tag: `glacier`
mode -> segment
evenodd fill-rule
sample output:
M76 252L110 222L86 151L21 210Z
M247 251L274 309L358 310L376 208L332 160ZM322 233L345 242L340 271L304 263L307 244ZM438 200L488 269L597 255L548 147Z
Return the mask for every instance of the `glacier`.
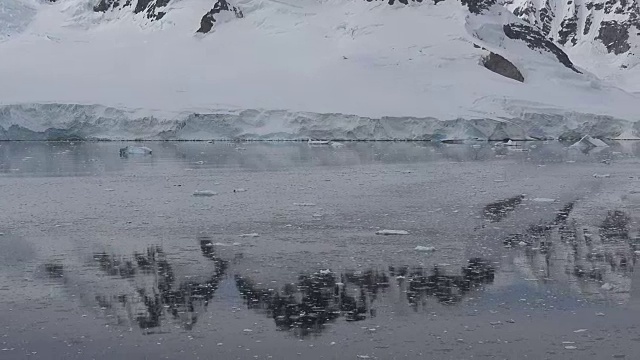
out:
M335 0L229 0L226 7L218 4L224 0L134 0L130 1L92 0L4 0L0 1L0 140L110 139L191 140L228 139L280 140L323 139L366 140L536 139L596 137L640 139L638 127L640 95L614 76L600 76L588 57L576 55L550 39L530 20L514 14L517 4L486 1L393 1ZM523 79L512 79L486 68L487 59L502 60L493 70L511 66ZM204 31L199 32L205 19L211 20Z

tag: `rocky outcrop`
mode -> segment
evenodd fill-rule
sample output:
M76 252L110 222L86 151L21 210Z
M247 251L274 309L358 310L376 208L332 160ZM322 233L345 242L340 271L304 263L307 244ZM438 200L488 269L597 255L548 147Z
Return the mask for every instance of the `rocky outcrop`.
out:
M243 12L237 7L230 5L228 1L224 0L217 0L213 8L204 15L201 20L200 27L197 31L199 33L209 33L213 28L214 24L217 21L215 17L223 12L228 12L234 14L236 18L243 18L244 16Z
M462 5L467 6L468 10L472 13L475 14L479 14L486 10L496 3L496 0L461 0Z
M524 77L517 67L511 62L500 55L495 53L491 52L488 56L484 57L482 63L484 67L491 71L503 76L520 82L524 82Z
M145 13L146 19L155 20L160 20L166 15L166 11L160 11L160 9L166 7L171 0L137 0L136 4L133 10L134 14ZM122 8L132 6L132 0L100 0L93 8L94 12L106 12L113 9Z
M596 39L601 41L609 53L613 53L617 55L624 53L630 50L631 47L628 41L629 39L629 26L623 22L613 21L607 21L601 23L598 35Z
M543 36L564 46L576 46L581 42L591 44L598 42L605 46L608 52L618 55L631 52L633 46L629 40L631 33L640 33L640 6L638 1L630 0L545 0L541 2L534 2L530 0L509 0L506 5L509 10L532 25L541 29ZM560 24L555 26L551 24Z
M564 51L551 41L546 38L538 29L529 25L512 23L503 26L504 33L508 38L525 42L530 49L548 52L555 55L559 62L577 73L581 73L575 66Z

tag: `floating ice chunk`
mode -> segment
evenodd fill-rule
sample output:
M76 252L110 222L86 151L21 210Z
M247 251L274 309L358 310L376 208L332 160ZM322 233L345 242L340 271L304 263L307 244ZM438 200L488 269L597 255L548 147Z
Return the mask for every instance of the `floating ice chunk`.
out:
M331 141L327 140L315 140L309 139L308 142L309 145L330 145Z
M335 148L341 148L345 146L343 143L337 142L332 142L334 141L330 142L330 145Z
M555 199L547 198L533 198L532 201L539 202L553 202L557 201Z
M120 154L121 156L125 156L130 154L145 155L151 155L152 153L152 149L142 146L141 147L135 146L127 146L125 147L120 149Z
M608 145L600 139L594 138L589 135L586 135L578 141L569 147L578 147L582 146L593 147L606 147L610 146Z
M238 236L241 237L246 238L251 237L256 238L254 237L259 237L259 234L257 233L249 233L245 234L242 234Z
M196 165L203 165L204 163L204 161L200 160L202 161L197 161L193 163Z
M247 190L243 188L237 188L239 189L234 189L233 192L235 193L246 192Z
M609 174L593 174L593 177L596 178L610 178L611 175Z
M584 329L579 329L572 332L576 333L580 333L588 331L589 330L582 328Z
M614 285L613 285L609 283L606 283L601 286L601 288L602 290L609 291L613 289L614 289Z
M254 331L251 329L244 329L243 332L248 333L250 333Z
M570 350L574 350L578 348L576 346L568 345L570 346L566 346L563 348Z
M425 252L432 252L436 251L436 248L432 246L416 246L415 249L416 251Z
M296 206L307 207L316 206L316 204L314 203L295 203L292 205Z
M210 190L196 190L193 194L193 196L205 197L209 197L213 196L218 195L218 193Z
M321 270L318 272L322 275L324 275L331 274L331 270L329 269L323 269L325 270Z
M392 230L384 229L382 230L376 231L376 235L409 235L409 232L404 230Z

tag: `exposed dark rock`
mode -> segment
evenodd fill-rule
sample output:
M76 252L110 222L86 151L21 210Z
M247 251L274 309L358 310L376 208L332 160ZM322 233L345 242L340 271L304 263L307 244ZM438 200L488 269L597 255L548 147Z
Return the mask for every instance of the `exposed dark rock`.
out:
M224 0L217 0L213 8L209 11L202 17L200 27L197 31L199 33L206 33L210 32L213 27L214 23L216 22L215 15L225 11L233 12L237 18L243 18L244 16L243 12L237 7L230 5L228 1Z
M585 26L583 30L583 34L586 35L588 34L591 28L593 21L593 15L591 14L589 14L586 19L585 22Z
M602 22L597 39L602 42L610 53L612 52L617 55L624 53L630 50L630 45L628 41L629 37L629 25L612 20L613 21L606 21Z
M551 30L551 24L553 20L553 11L551 7L550 2L551 1L547 0L545 3L545 7L544 8L540 10L540 14L539 16L541 24L541 27L544 35L547 36L550 34Z
M496 3L496 0L461 0L462 5L466 5L471 13L475 14L479 14L486 10Z
M134 9L134 13L139 13L145 11L147 19L155 20L159 20L165 16L167 12L159 12L158 9L161 8L166 7L171 0L138 0L135 8Z
M112 9L116 8L120 6L120 0L100 0L97 5L96 4L93 8L94 12L105 12L111 9Z
M530 49L549 52L555 55L559 62L577 73L581 73L571 61L565 52L552 42L544 37L537 29L529 25L512 23L502 26L506 36L511 39L524 41Z
M491 52L488 56L484 57L482 62L485 68L498 74L506 77L520 82L524 82L524 78L522 74L516 66L512 63L500 55L495 53Z
M561 27L558 33L558 42L564 46L570 38L573 45L577 45L577 40L576 35L577 37L578 19L578 6L574 10L573 16L569 18L565 18L561 23L560 27Z

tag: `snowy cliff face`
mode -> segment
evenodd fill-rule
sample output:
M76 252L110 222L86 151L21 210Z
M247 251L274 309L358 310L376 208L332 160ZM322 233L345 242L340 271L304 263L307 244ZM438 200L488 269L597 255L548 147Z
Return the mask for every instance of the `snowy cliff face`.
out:
M605 78L619 79L630 75L636 80L635 72L624 71L636 67L640 61L640 7L637 0L507 0L505 6L516 15L541 30L543 35L558 44L586 68ZM625 84L633 91L640 91L640 85L635 85L630 81Z
M84 137L197 137L220 136L274 138L293 138L312 134L350 138L423 138L518 136L541 138L595 131L602 136L625 137L640 135L634 124L640 117L637 107L640 99L629 90L635 76L640 80L640 69L632 66L636 36L630 2L624 8L592 6L593 20L585 36L586 18L579 17L576 32L571 25L560 26L566 14L553 7L553 20L537 6L488 0L61 0L0 0L0 78L4 86L0 86L0 138L45 136L49 134L80 134ZM628 27L629 38L613 36L620 33L605 24L614 20Z

